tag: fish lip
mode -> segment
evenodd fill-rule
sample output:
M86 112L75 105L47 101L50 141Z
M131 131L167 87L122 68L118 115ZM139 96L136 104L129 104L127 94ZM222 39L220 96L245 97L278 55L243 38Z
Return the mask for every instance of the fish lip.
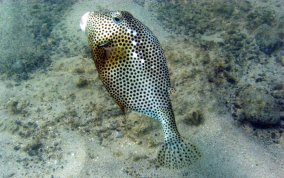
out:
M80 27L83 32L87 31L86 30L87 24L89 17L90 12L86 12L82 17L81 15L80 23Z
M107 40L103 42L98 45L98 47L108 47L112 42L112 40Z

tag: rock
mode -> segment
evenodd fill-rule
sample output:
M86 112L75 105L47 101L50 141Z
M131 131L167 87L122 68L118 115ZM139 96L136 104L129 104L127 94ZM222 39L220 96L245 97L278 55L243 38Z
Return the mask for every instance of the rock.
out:
M280 113L280 118L283 122L283 127L284 125L284 111L283 111L281 112Z
M284 128L284 120L281 120L280 125L281 128Z
M217 10L215 11L220 14L218 15L221 15L227 18L231 17L234 11L234 9L236 5L237 4L233 1L225 1L221 2L219 1L218 3L218 1L213 5L215 7L213 8Z
M259 26L256 31L255 38L257 44L262 52L269 55L273 53L276 50L282 47L283 45L282 39L280 37L279 33L274 29L270 26L266 24L262 24L264 25Z
M281 56L280 61L281 65L284 66L284 56Z
M19 101L11 99L7 104L6 107L9 113L13 115L18 114L23 114L27 113L26 108L28 107L29 103L28 101L24 100L17 100Z
M237 114L240 120L249 122L253 124L261 125L265 126L266 125L271 125L278 124L280 121L280 110L275 99L270 95L263 89L260 89L252 87L249 87L241 91L237 100L238 113Z
M189 125L193 125L197 126L203 123L204 119L202 114L201 112L197 110L198 111L192 111L186 114L185 118L183 120L185 124Z
M267 25L271 26L275 24L277 20L276 13L274 9L267 7L256 7L249 13L248 13L247 17L247 21L249 28L249 30L254 30L259 27L259 26L263 24L267 24Z
M252 9L252 5L251 5L250 1L246 0L241 0L243 1L239 1L237 4L237 6L241 11L246 12L247 12Z
M277 129L270 128L268 129L258 129L254 131L254 135L260 140L267 143L278 143L280 142L281 134Z
M76 86L79 88L83 88L86 87L89 83L90 82L86 79L82 77L80 77L77 83L76 82Z

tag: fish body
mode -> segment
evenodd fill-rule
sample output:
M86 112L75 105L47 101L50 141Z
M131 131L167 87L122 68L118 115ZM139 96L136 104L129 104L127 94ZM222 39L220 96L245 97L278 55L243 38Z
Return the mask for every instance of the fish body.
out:
M182 139L177 129L170 99L170 82L169 71L167 65L167 61L162 48L158 40L148 27L147 27L129 13L125 11L106 11L102 12L88 12L82 16L80 24L82 30L86 32L88 39L89 45L92 51L92 56L101 80L109 93L124 112L127 110L131 110L142 113L161 122L165 136L165 141L158 154L158 164L171 168L180 168L192 163L200 158L200 153L194 145L186 142Z

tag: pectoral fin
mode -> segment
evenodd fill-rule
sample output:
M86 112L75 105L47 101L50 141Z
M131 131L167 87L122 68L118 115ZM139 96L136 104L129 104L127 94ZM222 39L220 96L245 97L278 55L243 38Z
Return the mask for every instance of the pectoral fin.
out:
M103 48L103 49L105 53L105 58L106 60L109 59L111 52L113 49L113 47L110 47L110 44L113 42L110 40L106 41L105 41L99 44L98 46L99 48Z

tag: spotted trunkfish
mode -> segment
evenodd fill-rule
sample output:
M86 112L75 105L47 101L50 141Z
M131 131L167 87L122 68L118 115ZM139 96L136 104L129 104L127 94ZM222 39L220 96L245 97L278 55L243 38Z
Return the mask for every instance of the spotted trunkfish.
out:
M196 146L191 143L184 141L179 133L177 128L171 103L169 90L171 90L169 73L166 58L159 42L151 30L134 17L129 12L123 11L101 11L97 12L87 12L81 17L80 26L82 30L87 34L89 45L92 52L92 56L101 80L107 90L119 106L124 113L127 109L142 113L160 122L164 132L164 141L158 153L157 162L158 165L170 168L181 168L193 163L202 156Z

